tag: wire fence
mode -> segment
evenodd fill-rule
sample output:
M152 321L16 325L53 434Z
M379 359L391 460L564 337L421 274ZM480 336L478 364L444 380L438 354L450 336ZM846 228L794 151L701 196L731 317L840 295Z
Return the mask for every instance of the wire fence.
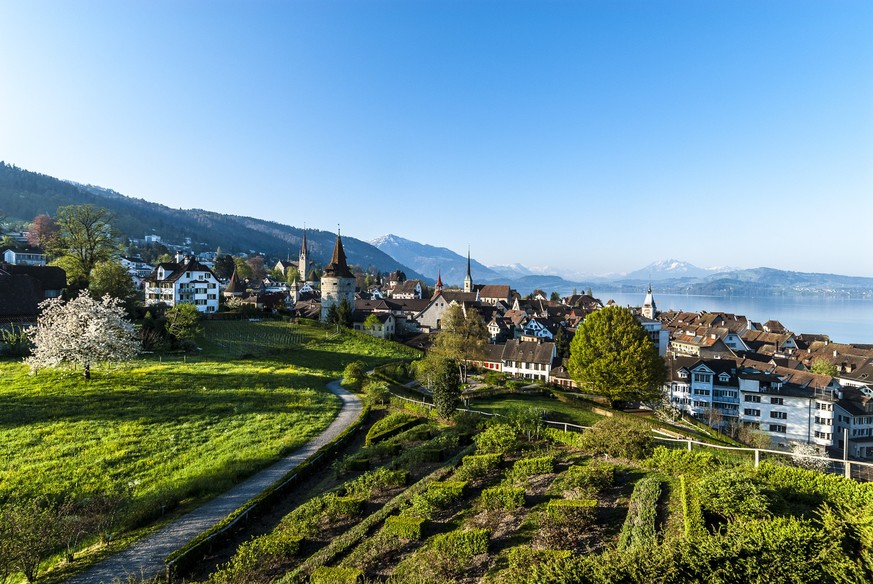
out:
M712 449L718 458L722 461L753 465L757 468L761 462L772 461L795 463L800 459L819 461L824 468L822 472L844 476L860 482L873 482L873 463L846 459L839 459L822 456L800 455L787 451L716 445L698 441L688 438L675 438L664 435L662 431L653 428L654 439L667 447L690 450L699 449ZM591 427L553 420L543 419L544 424L566 431L581 432L592 429ZM392 393L398 399L430 408L436 407L432 403L409 398ZM458 411L499 418L502 414L464 408L457 408Z

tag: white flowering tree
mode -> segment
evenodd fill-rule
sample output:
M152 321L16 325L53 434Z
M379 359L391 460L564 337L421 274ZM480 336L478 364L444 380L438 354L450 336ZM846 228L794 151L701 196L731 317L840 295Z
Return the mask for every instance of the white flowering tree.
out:
M90 379L91 364L122 362L133 358L140 349L140 343L136 336L133 324L125 319L125 311L119 300L108 296L96 301L83 291L79 296L65 303L59 298L48 299L40 304L41 312L36 326L29 329L28 336L34 346L31 357L24 359L34 373L44 367L82 366L85 379Z

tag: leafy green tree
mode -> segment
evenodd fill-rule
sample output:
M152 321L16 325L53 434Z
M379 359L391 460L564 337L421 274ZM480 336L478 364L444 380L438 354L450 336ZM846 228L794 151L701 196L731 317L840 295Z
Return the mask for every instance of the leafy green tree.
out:
M554 340L556 347L556 357L561 360L568 358L570 354L570 350L572 335L566 331L563 326L560 326L555 336Z
M93 298L101 298L106 295L119 299L130 316L138 303L138 293L135 285L129 274L119 262L112 260L98 262L89 274L89 292Z
M57 263L67 271L68 283L87 287L91 271L99 261L110 260L115 250L117 241L111 224L112 216L108 210L90 205L62 206L58 211L57 224L59 228L58 239L46 250L58 257Z
M342 297L339 302L331 305L328 309L326 319L326 323L341 326L347 328L351 328L352 324L352 307L345 297Z
M368 315L363 324L365 330L369 330L374 331L381 325L381 322L377 316L373 313Z
M658 399L667 375L666 366L642 325L638 323L629 309L611 306L590 314L577 330L570 347L570 356L568 360L568 373L586 391L607 397L613 404L628 401Z
M550 301L560 301L560 296L558 292L556 291L552 291L550 297Z
M226 280L231 277L235 267L235 263L233 257L224 253L223 255L219 255L215 258L213 270L217 277Z
M368 400L370 404L378 404L382 405L390 398L390 392L388 383L381 381L370 381L365 388L367 394Z
M343 374L342 385L347 388L357 391L360 390L367 377L367 369L366 365L363 361L357 360L348 364L345 368Z
M811 362L810 371L817 374L836 376L838 372L837 367L832 362L825 358L821 357L817 357Z
M459 370L451 360L447 359L439 359L439 365L432 371L431 386L434 404L437 413L442 419L447 419L453 414L459 403L461 391L461 380Z
M246 262L251 270L250 278L257 281L261 281L267 276L267 271L264 262L264 258L260 256L255 256L250 258Z
M200 314L195 305L188 303L181 303L175 305L166 311L165 320L166 333L180 342L191 341L199 335L201 331L200 322Z
M235 265L235 269L238 277L242 280L248 279L252 277L252 269L245 259L238 257L234 257L233 260Z
M286 269L285 281L289 283L293 283L294 281L301 282L302 278L298 269L292 266Z
M458 364L461 382L466 382L468 363L475 360L481 360L486 356L489 335L485 324L475 309L467 309L466 313L460 305L452 305L443 316L441 329L434 341L431 352Z

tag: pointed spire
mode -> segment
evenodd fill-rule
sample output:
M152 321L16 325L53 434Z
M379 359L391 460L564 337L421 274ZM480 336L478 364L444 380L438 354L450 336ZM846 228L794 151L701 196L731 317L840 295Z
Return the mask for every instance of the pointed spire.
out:
M301 252L302 255L306 255L308 253L307 244L307 234L305 224L304 224L302 241Z
M473 292L473 282L471 274L471 262L470 247L468 244L467 272L464 281L464 292L467 293Z
M338 228L336 243L330 263L325 267L324 274L328 276L348 278L355 278L348 266L347 261L342 242L340 233Z
M466 273L467 277L471 277L471 263L470 246L468 245L467 271Z

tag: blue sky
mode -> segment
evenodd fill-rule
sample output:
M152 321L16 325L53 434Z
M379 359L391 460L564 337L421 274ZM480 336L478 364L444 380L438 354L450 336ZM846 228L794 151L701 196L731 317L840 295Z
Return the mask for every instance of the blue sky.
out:
M535 2L367 1L21 1L0 1L0 159L34 171L101 186L177 208L201 208L332 230L340 223L345 234L367 240L387 232L465 253L468 244L482 263L558 267L578 272L630 271L671 256L705 266L770 267L873 276L873 33L873 1L539 1Z

